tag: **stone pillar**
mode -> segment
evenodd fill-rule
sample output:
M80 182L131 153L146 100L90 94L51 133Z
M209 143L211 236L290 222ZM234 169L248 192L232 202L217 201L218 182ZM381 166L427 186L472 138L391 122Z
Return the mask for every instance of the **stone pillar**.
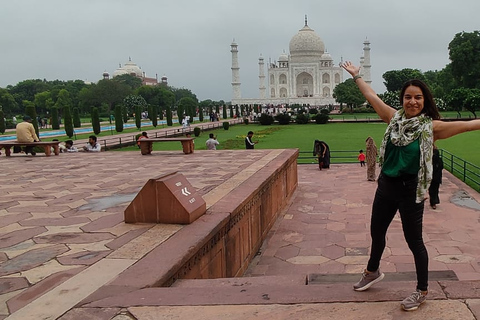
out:
M265 77L265 71L264 62L264 58L261 56L260 55L259 62L259 94L260 92L259 98L261 99L265 99L266 97Z
M240 79L239 71L238 54L238 45L237 45L234 40L231 45L232 61L232 68L231 66L232 74L232 83L233 95L232 100L241 99L241 95L240 86L241 86Z
M364 80L367 84L371 84L372 80L371 79L371 71L370 52L370 43L367 38L364 42L364 46L363 51L364 51L363 60L363 75L362 75Z

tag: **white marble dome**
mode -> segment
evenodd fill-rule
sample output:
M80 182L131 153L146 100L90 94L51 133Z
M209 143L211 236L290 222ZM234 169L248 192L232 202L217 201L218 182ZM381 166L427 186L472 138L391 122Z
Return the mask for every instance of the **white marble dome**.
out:
M114 71L113 76L113 77L125 74L128 74L133 75L138 77L142 77L143 73L140 67L138 67L129 57L129 61L122 67L120 67Z
M327 52L325 52L321 57L322 60L333 60L332 56Z
M284 52L279 56L278 61L281 62L288 62L288 55Z
M325 50L325 46L323 42L319 36L306 24L295 36L292 37L289 46L290 54L293 58L293 56L321 56Z

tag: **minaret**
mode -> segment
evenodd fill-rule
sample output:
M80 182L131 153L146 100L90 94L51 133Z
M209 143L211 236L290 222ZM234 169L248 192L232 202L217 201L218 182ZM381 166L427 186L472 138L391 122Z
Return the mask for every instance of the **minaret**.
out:
M370 43L367 38L364 42L364 46L363 51L364 51L363 58L363 77L364 81L368 84L371 84L372 80L371 79L371 71L370 52Z
M261 55L259 58L259 91L260 95L259 98L261 99L265 99L266 97L265 77L264 59Z
M233 95L232 100L239 99L241 99L241 95L240 86L241 86L240 79L239 70L238 59L238 55L237 42L236 44L234 39L231 45L232 61L232 83Z

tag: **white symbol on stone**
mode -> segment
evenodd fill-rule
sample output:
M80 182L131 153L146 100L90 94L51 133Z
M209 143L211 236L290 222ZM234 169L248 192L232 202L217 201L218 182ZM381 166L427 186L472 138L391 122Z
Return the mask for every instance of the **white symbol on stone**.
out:
M178 187L182 185L182 183L181 182L177 182L175 185Z
M189 203L194 203L196 201L195 198L193 198L189 200Z
M185 188L183 188L181 192L182 192L183 195L187 196L191 194L192 193L188 191L186 186Z

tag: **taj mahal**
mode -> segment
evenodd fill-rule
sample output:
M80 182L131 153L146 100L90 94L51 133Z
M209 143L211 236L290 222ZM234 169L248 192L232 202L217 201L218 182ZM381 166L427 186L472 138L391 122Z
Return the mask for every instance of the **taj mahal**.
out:
M238 59L238 44L233 41L231 45L232 63L232 105L248 105L252 104L273 105L297 104L315 106L336 105L335 100L332 96L334 88L343 81L343 70L339 65L341 61L335 64L333 58L325 49L325 45L321 38L307 25L307 17L305 17L305 25L291 39L289 45L289 54L282 53L277 61L269 62L267 68L268 76L265 75L265 62L263 56L259 57L259 98L241 98L240 69ZM364 40L363 55L360 60L362 76L367 83L371 83L370 41ZM268 88L265 83L267 78Z

